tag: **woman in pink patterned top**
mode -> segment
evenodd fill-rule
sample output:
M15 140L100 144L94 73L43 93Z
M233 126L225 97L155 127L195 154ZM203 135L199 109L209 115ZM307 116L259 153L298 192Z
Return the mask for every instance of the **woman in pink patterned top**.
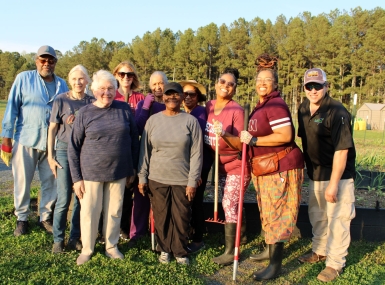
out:
M241 148L241 144L238 137L244 126L244 111L242 107L232 99L236 90L237 80L239 76L238 69L227 68L219 78L215 86L216 94L216 100L209 101L206 105L206 110L208 116L204 140L205 144L209 145L214 152L215 150L215 134L220 135L219 142L219 185L223 193L222 204L225 214L226 223L225 226L225 253L212 259L215 263L226 265L232 263L234 259L234 251L236 230L238 213L238 206L240 191L242 188L240 183L241 177L241 161L238 155ZM247 166L245 178L245 190L251 180L249 168Z

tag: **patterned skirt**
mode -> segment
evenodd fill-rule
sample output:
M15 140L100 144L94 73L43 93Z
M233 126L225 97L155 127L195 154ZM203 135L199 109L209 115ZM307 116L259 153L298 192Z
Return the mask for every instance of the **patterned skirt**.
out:
M285 242L289 240L296 224L301 197L301 192L303 180L303 169L292 169L294 170L283 171L275 174L257 177L253 175L252 178L257 194L256 196L260 213L262 228L265 233L265 240L267 244L274 244L278 242Z

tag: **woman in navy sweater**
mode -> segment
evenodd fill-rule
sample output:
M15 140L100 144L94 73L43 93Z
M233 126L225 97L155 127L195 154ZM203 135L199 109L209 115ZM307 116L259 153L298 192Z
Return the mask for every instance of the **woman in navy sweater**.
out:
M78 266L89 261L94 250L101 210L104 209L103 232L106 242L106 256L115 259L123 259L123 254L118 250L117 245L119 238L119 233L123 198L125 186L132 183L136 174L139 146L137 127L129 105L124 102L114 100L117 86L116 80L112 74L104 70L100 70L94 74L91 88L96 98L95 102L79 110L68 148L68 153L72 179L74 183L74 190L81 202L81 236L83 247L81 254L77 260Z

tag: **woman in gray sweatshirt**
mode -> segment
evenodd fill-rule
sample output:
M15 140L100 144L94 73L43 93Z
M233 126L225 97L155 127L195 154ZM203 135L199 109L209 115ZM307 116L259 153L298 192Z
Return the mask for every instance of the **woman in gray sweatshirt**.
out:
M142 135L138 169L139 173L139 191L144 195L148 186L148 192L151 201L155 223L157 243L161 250L159 260L162 264L170 262L170 254L174 255L179 264L189 264L186 248L188 244L188 237L191 215L191 203L194 197L200 179L203 157L202 131L196 118L187 113L181 112L180 108L184 94L180 83L172 82L165 85L163 98L166 106L166 110L153 115L148 120Z

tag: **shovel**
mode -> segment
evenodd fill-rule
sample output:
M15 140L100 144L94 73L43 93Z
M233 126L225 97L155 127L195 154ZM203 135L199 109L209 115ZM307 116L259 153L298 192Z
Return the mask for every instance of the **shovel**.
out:
M218 219L218 192L219 176L218 172L219 158L219 142L218 144L219 139L219 135L217 134L216 134L215 139L215 144L216 142L215 149L215 187L214 206L214 218L210 218L205 221L207 222L211 222L216 223L225 224L225 221L221 220Z
M237 273L238 268L239 252L240 239L242 222L242 214L244 195L244 178L246 166L247 160L246 162L246 157L247 145L243 142L242 151L241 177L240 181L241 185L241 189L239 197L238 216L236 236L235 245L234 258L233 275L233 279L235 282ZM244 130L248 130L248 122L249 118L250 106L249 104L245 104L244 109Z

